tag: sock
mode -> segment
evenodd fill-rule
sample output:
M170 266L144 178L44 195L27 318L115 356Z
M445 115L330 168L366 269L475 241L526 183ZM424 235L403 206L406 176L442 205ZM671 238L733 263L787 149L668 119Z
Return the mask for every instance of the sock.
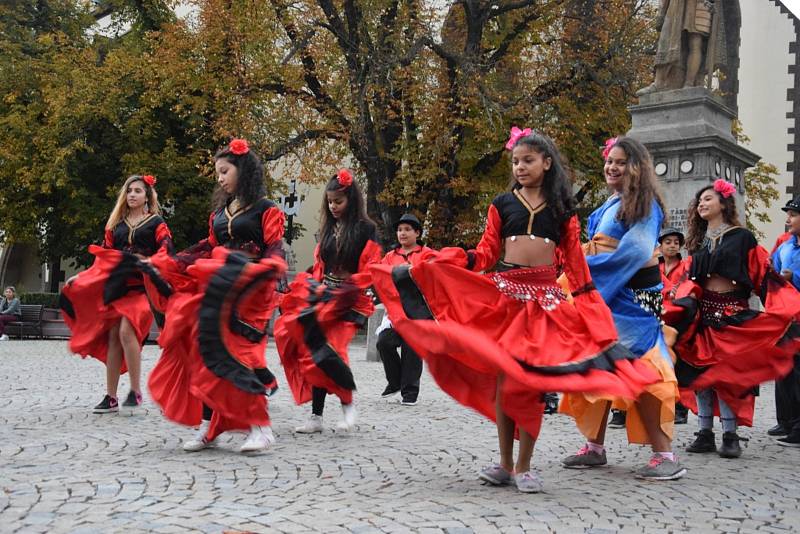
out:
M587 442L586 446L588 447L589 451L594 452L598 454L602 454L603 453L605 449L603 445L597 444L591 442Z
M655 454L659 455L666 459L670 461L675 461L675 454L671 452L655 452Z

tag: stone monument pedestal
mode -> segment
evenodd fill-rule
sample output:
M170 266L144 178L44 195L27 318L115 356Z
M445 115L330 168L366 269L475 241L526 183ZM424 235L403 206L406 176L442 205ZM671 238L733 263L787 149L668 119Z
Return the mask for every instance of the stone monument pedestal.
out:
M641 95L639 104L629 107L632 119L632 128L627 134L643 143L651 153L656 172L661 181L667 206L667 223L686 232L687 208L696 191L708 183L720 178L726 179L737 187L737 204L743 214L744 208L744 172L759 160L758 155L738 145L732 133L732 124L737 114L703 86L656 92Z
M385 308L382 304L378 304L375 308L374 313L369 318L367 324L366 345L367 343L366 357L366 361L380 361L380 357L378 353L376 344L378 336L375 335L375 331L381 323L385 314Z

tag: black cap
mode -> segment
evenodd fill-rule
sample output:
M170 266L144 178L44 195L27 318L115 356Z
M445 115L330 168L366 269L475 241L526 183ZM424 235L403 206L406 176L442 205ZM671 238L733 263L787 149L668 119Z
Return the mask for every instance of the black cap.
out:
M680 245L683 246L685 239L684 235L681 231L674 227L665 227L659 235L658 239L659 245L667 236L677 236L679 240Z
M781 208L784 212L788 212L790 210L800 213L800 195L788 201L785 207Z
M402 215L399 220L393 226L395 233L399 225L404 223L409 225L416 230L422 235L422 226L419 220L414 214L407 213Z

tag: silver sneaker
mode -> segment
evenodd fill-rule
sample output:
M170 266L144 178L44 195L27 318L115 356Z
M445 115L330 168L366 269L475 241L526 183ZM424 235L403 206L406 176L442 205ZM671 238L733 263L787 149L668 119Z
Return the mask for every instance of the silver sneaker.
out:
M607 464L606 452L598 453L590 450L588 446L584 446L575 454L562 459L562 464L565 468L580 469L603 466Z
M215 440L208 440L207 436L211 421L203 420L194 438L184 443L183 450L187 452L196 452L208 448L216 446Z
M641 479L659 481L676 480L685 475L687 471L677 460L673 461L666 458L659 454L654 454L647 465L637 470L635 477Z
M543 489L543 482L539 476L532 470L522 473L518 473L514 475L514 482L519 492L526 493L540 493Z
M513 481L513 475L499 464L495 463L481 470L478 478L493 485L510 485Z
M322 416L314 415L312 414L308 421L303 425L299 426L295 428L295 432L302 434L321 433L323 430L323 421Z

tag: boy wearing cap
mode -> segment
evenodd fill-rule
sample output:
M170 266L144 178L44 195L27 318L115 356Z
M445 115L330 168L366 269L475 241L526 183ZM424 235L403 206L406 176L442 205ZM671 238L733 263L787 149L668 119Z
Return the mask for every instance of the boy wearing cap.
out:
M771 436L785 436L777 439L778 444L791 447L800 447L800 356L795 355L795 363L791 372L784 378L776 382L775 395L777 425L768 431ZM786 225L790 237L777 247L772 254L773 267L785 279L796 288L800 289L800 197L796 197L788 202L785 207L781 208L787 214Z
M659 260L659 267L664 288L663 292L665 299L676 284L680 282L685 270L680 250L684 246L685 240L684 234L675 227L666 227L661 232L658 239L660 255ZM674 424L686 424L688 420L688 409L681 402L676 402Z
M393 399L399 394L403 406L413 406L417 404L420 380L423 366L420 358L400 337L391 324L386 314L377 330L377 349L383 364L388 384L382 394L382 398ZM422 233L422 226L417 217L412 214L404 214L397 222L394 227L399 245L384 256L382 263L392 266L406 264L415 265L430 255L434 250L417 243ZM397 351L399 347L401 351L399 356Z

